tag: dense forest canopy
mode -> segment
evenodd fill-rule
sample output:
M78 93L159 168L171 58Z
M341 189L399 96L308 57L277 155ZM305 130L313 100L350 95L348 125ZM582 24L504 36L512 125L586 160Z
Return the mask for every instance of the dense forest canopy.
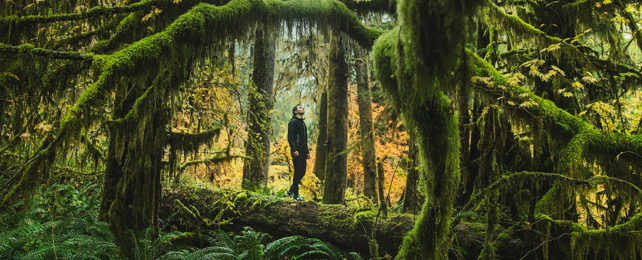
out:
M433 259L640 259L642 248L642 3L624 0L457 0L52 0L12 0L0 5L0 252L0 256L15 259L99 258L328 259L360 258ZM293 177L293 158L286 135L295 104L303 104L311 155L300 187L306 203L284 198Z

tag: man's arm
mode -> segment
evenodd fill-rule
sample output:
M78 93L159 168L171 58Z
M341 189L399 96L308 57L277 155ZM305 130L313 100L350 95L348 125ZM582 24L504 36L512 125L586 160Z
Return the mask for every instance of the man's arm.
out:
M291 120L288 125L288 132L287 137L290 148L290 152L292 156L293 155L297 148L296 148L297 128L296 124Z

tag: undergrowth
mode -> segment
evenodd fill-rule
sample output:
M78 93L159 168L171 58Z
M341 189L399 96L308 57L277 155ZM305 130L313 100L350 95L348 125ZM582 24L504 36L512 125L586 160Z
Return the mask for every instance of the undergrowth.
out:
M357 253L351 252L346 254L332 245L315 238L308 238L300 236L290 236L272 240L268 234L255 231L249 227L238 233L227 233L220 230L208 230L200 234L175 231L167 233L162 231L156 231L151 227L136 235L133 231L129 233L132 241L131 256L123 257L114 237L107 224L98 220L98 209L100 202L100 186L96 178L82 181L57 180L52 178L51 182L34 200L30 207L23 212L3 212L0 216L0 259L134 259L138 260L149 259L287 259L362 259Z

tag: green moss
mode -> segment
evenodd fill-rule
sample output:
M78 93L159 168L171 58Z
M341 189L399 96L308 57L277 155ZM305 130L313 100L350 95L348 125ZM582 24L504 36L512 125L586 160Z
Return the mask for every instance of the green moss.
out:
M357 228L361 226L368 227L372 227L376 218L377 214L375 211L371 210L364 210L366 211L361 211L355 214L353 218L353 222L352 224Z
M616 157L621 161L625 161L636 169L642 169L642 162L639 157L629 156L625 157L619 156L628 151L638 154L642 154L642 142L640 137L617 133L606 133L597 129L590 124L560 108L556 106L554 102L547 100L535 95L521 86L509 86L506 81L506 77L500 73L489 63L472 52L467 50L470 61L469 68L476 76L490 76L496 85L504 85L509 90L498 92L518 102L532 101L538 105L530 107L507 106L507 108L516 110L516 116L522 116L529 121L533 115L541 116L550 121L567 126L573 136L566 146L562 151L559 162L557 172L577 177L584 160L590 161L596 160L599 164L608 164ZM497 95L497 91L490 86L478 85L481 90L490 95ZM525 109L528 113L519 112Z
M418 141L421 175L426 201L412 231L406 235L396 259L444 259L451 245L450 232L450 222L453 204L459 184L459 147L460 143L457 116L450 113L451 100L443 93L454 89L454 82L450 80L450 73L459 66L463 34L465 29L463 16L470 10L468 5L457 5L450 1L422 1L406 0L399 2L398 8L400 23L399 28L384 34L376 42L373 48L377 77L387 95L401 111L405 125L416 134Z

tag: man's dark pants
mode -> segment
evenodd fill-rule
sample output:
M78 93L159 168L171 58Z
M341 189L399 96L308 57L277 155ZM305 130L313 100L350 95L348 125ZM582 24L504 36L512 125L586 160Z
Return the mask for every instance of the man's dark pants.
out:
M290 193L294 194L295 196L299 195L299 185L302 179L306 172L306 156L301 154L298 156L294 156L293 159L294 175L292 185L290 189Z

